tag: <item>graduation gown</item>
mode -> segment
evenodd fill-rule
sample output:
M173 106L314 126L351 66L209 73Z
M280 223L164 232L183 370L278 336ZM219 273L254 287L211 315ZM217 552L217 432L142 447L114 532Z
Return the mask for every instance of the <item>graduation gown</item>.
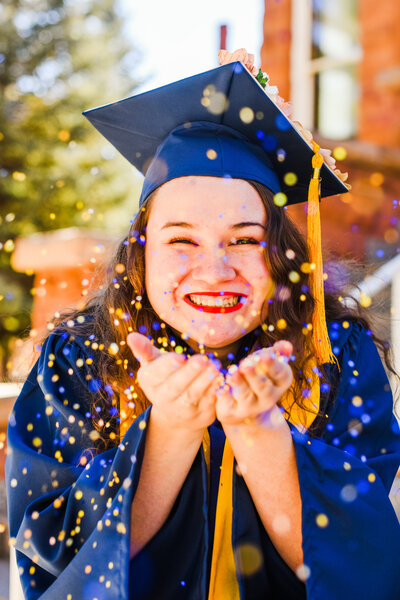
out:
M207 600L217 489L224 435L217 422L209 428L211 446L209 482L203 449L199 451L166 523L131 562L129 558L130 510L140 474L149 409L133 422L118 446L97 455L93 454L93 429L87 403L88 391L94 398L101 384L92 369L93 352L79 336L71 341L66 333L55 332L46 339L39 359L28 378L15 405L9 424L6 470L9 505L10 537L15 545L23 589L27 599L56 600ZM370 333L353 321L346 329L341 322L329 325L332 346L341 366L336 402L324 432L318 440L299 432L290 424L297 458L302 504L302 521L305 583L299 580L277 553L261 523L244 480L234 471L232 544L234 549L251 548L260 566L247 572L237 569L241 600L275 599L344 600L394 600L400 597L400 525L387 495L400 463L400 432L392 411L392 397L388 381ZM84 467L80 461L83 455L87 461Z

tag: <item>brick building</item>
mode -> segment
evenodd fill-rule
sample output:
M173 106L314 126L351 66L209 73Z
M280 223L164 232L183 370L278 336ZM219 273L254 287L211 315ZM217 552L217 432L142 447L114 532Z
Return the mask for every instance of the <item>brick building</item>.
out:
M271 83L277 85L282 96L293 103L293 117L313 132L315 138L324 147L332 149L344 147L348 156L338 166L343 171L349 171L352 192L339 199L335 197L324 200L321 208L325 246L338 256L351 255L370 263L385 261L395 255L399 248L400 182L400 38L397 30L400 19L400 4L391 0L382 0L378 5L371 0L265 0L264 40L261 52L262 68L270 75ZM295 207L289 211L296 220L303 222L302 207Z

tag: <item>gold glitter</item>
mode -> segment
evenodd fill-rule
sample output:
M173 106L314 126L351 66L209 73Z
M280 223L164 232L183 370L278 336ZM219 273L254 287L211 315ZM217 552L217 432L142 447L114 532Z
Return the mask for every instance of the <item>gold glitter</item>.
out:
M296 283L300 280L300 276L298 272L294 271L291 271L289 274L289 278L292 283Z
M317 515L316 520L318 527L323 528L327 527L329 523L329 520L326 514L321 513Z
M251 123L254 119L254 111L249 107L242 107L239 113L240 119L241 119L243 123L247 124Z
M282 207L286 205L287 201L287 195L282 192L278 192L280 193L275 194L273 199L276 206Z
M303 262L300 268L303 273L311 273L309 272L314 271L316 266L315 263L311 263L305 262L304 264Z
M347 154L347 152L345 148L341 146L337 146L333 151L333 158L336 160L343 160L346 158Z
M284 177L284 181L287 186L292 186L296 184L298 179L296 174L292 172L287 172Z
M125 525L121 522L119 522L116 528L118 533L124 534L126 533L126 529Z
M247 544L242 544L236 547L234 553L237 560L235 561L238 566L238 569L242 575L250 576L258 571L261 567L263 563L263 558L261 553L258 547L249 543L245 543Z
M287 325L286 320L282 318L283 319L279 319L276 324L278 329L285 329Z

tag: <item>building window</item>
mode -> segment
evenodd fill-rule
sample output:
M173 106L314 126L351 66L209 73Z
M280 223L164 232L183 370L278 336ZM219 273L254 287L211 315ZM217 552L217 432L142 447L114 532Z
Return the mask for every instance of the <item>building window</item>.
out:
M358 77L358 67L361 57L361 48L359 37L358 0L292 0L292 32L291 67L292 99L295 118L303 122L307 127L317 131L324 137L335 139L344 139L354 137L357 131Z
M357 74L357 67L361 54L359 40L359 31L357 9L357 0L313 0L312 7L312 41L311 70L314 80L314 126L324 137L340 139L354 137L357 128L358 79Z

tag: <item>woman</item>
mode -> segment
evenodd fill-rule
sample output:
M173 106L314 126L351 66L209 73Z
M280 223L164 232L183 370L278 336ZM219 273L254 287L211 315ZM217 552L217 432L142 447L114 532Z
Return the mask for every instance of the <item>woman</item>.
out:
M240 63L235 63L93 112L91 119L133 163L146 172L138 213L109 270L109 281L81 312L64 316L44 343L40 357L22 391L10 420L8 470L11 530L26 598L155 599L255 599L259 598L394 599L400 588L398 549L400 530L387 495L399 464L400 444L389 385L365 317L358 317L338 301L339 290L325 297L330 342L324 338L325 316L313 281L320 266L280 205L284 194L289 203L304 200L304 181L309 180L311 149ZM323 195L346 190L338 178L325 166L321 168ZM310 197L318 185L320 165L316 163Z

